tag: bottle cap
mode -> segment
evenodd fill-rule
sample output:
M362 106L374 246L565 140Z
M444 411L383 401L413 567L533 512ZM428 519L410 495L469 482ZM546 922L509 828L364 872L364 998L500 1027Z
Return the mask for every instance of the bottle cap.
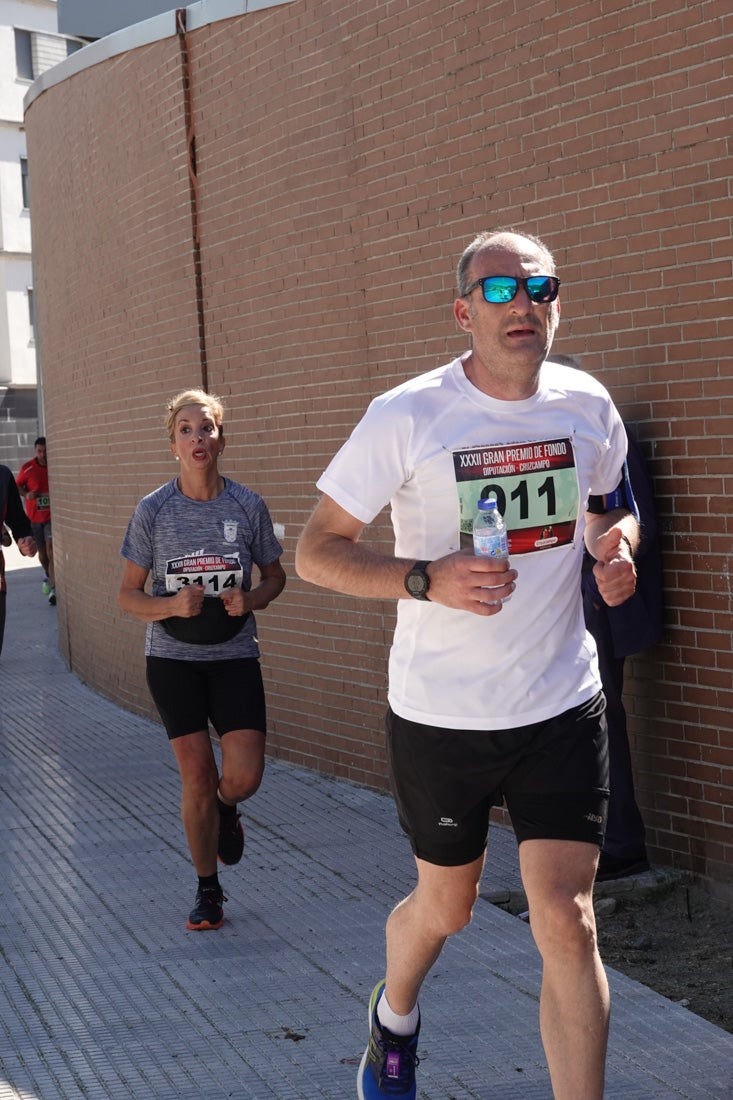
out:
M478 504L478 510L487 510L492 509L497 507L497 501L494 497L490 498L479 499Z

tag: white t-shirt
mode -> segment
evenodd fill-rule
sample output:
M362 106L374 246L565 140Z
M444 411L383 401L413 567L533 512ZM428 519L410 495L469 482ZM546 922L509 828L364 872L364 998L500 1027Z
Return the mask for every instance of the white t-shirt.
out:
M538 392L525 401L493 400L467 381L461 359L409 381L376 398L318 482L318 488L366 525L390 502L397 557L432 560L471 544L470 529L479 496L496 495L508 528L511 564L518 572L515 592L497 616L485 617L406 597L398 602L398 617L389 663L389 702L394 712L409 720L448 728L485 729L514 728L547 719L589 699L601 688L593 640L584 627L580 587L587 496L610 493L619 483L626 451L624 425L605 388L586 373L548 361L542 367Z

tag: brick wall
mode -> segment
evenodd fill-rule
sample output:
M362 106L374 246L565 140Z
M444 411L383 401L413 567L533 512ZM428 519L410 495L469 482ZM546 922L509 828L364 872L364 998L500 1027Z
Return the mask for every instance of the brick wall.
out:
M555 251L563 280L563 317L555 350L576 356L610 388L624 416L635 423L654 478L664 542L668 618L664 642L628 666L628 704L640 795L653 857L724 886L733 880L731 805L731 474L731 276L730 131L727 106L732 17L710 2L512 3L300 0L193 31L188 39L197 159L208 386L226 399L228 439L224 471L264 494L275 520L283 523L288 589L259 620L271 720L270 752L351 780L381 786L385 781L381 731L392 606L337 596L300 583L292 569L295 540L315 500L314 481L375 392L446 360L465 347L452 319L453 267L463 245L478 229L513 223L542 236ZM142 673L142 628L118 612L119 544L135 500L173 474L160 420L167 396L201 379L179 43L172 37L95 66L44 92L27 111L37 292L59 579L59 613L66 659L83 680L132 709L151 713ZM383 516L371 536L388 549L390 529Z

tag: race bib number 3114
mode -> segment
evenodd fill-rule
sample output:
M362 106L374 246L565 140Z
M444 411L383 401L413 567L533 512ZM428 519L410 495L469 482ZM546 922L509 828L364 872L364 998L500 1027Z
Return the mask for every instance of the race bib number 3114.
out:
M202 552L170 560L166 563L166 590L173 595L186 585L197 583L204 587L206 596L214 596L233 588L242 587L243 573L238 555L228 556L217 554L207 554Z
M453 457L460 507L460 546L472 546L472 525L479 499L494 497L507 525L510 554L530 553L572 543L578 516L579 492L574 452L571 438L526 443L491 445L453 451Z

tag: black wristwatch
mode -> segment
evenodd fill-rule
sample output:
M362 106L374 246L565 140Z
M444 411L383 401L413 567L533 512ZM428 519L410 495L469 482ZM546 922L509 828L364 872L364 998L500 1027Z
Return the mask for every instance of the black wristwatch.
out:
M428 593L430 585L430 577L425 570L431 561L417 561L413 567L406 575L404 581L405 588L409 595L418 600L425 601L429 600Z

